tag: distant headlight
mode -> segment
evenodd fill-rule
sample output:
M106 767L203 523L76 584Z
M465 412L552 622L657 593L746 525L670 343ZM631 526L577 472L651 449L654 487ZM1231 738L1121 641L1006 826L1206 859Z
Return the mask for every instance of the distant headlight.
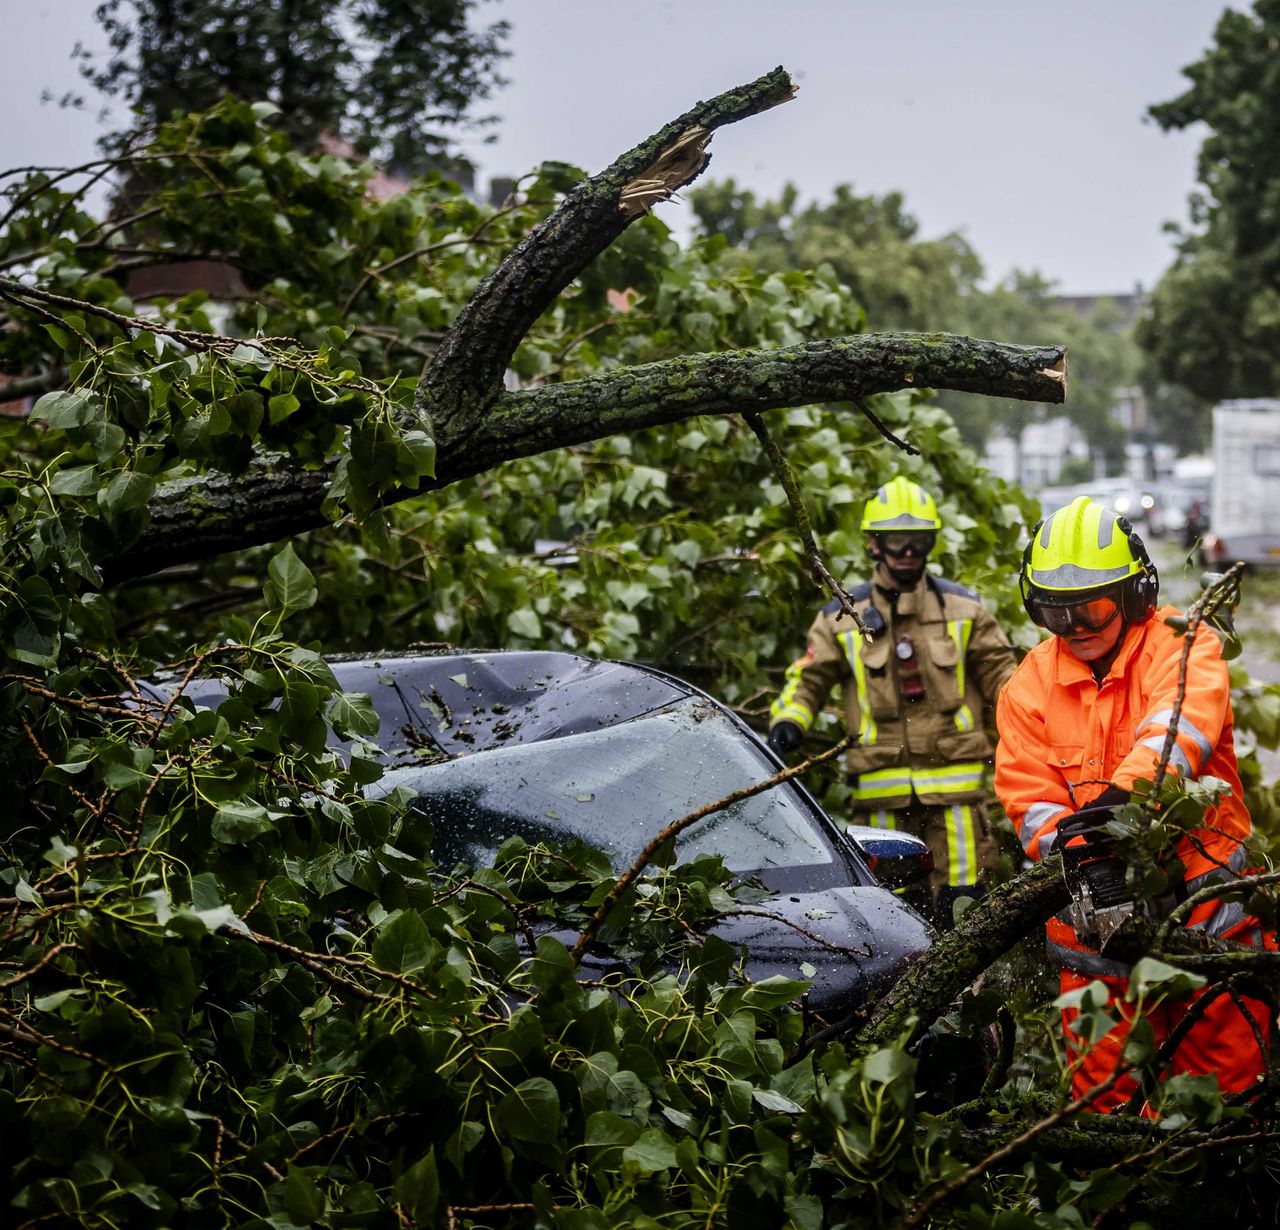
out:
M1127 512L1131 504L1129 497L1122 495L1116 497L1114 501L1114 507L1117 512L1122 513Z
M1141 504L1144 509L1150 509L1154 507L1155 502L1154 497L1149 494L1144 494L1141 498Z

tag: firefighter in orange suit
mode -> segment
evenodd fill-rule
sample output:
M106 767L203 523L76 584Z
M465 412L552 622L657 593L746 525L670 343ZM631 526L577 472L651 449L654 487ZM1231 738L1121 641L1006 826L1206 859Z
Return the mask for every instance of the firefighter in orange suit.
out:
M1168 771L1188 781L1210 775L1228 784L1229 792L1207 817L1204 827L1180 839L1173 852L1185 870L1166 908L1210 883L1233 880L1243 869L1250 824L1237 771L1228 672L1216 634L1203 626L1192 641L1183 700L1178 709L1179 669L1185 642L1165 621L1176 609L1157 609L1158 574L1129 522L1082 496L1037 525L1024 554L1020 583L1031 619L1054 634L1027 655L999 698L996 793L1031 858L1038 860L1057 848L1101 840L1111 809L1128 801L1136 781L1154 779L1170 725L1177 718ZM1215 1074L1223 1090L1245 1089L1264 1069L1269 1013L1258 1000L1218 996L1180 1044L1169 1072ZM1047 953L1060 966L1063 993L1102 978L1116 1003L1123 1000L1130 966L1104 956L1095 914L1099 903L1131 900L1122 862L1115 858L1092 869L1112 883L1094 883L1088 899L1047 922ZM1186 925L1245 943L1273 943L1239 904L1210 901L1195 907ZM1079 1039L1065 1028L1068 1051L1082 1060L1073 1080L1077 1098L1102 1084L1116 1067L1125 1030L1120 1027L1080 1055ZM1186 1003L1162 1006L1150 1019L1159 1043L1186 1013ZM1127 1074L1091 1104L1103 1111L1128 1102L1135 1083ZM1065 1010L1064 1026L1076 1015Z
M985 772L992 750L986 720L999 690L1014 668L1016 656L1006 636L974 593L925 569L941 523L934 498L901 475L879 489L866 505L861 523L876 567L872 580L848 592L865 632L833 601L820 611L809 630L807 652L787 670L785 685L771 708L769 743L781 756L796 751L833 688L842 687L846 723L858 737L846 760L853 792L853 823L908 830L926 841L934 854L933 901L935 920L950 927L958 898L980 896L983 876L994 864L996 851L985 809Z

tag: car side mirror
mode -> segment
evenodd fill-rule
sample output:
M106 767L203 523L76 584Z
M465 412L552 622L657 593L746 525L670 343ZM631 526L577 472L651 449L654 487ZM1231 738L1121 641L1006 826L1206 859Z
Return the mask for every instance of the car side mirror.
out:
M863 855L870 869L886 887L895 888L907 887L927 881L934 868L933 854L924 841L908 833L854 824L847 828L846 833Z

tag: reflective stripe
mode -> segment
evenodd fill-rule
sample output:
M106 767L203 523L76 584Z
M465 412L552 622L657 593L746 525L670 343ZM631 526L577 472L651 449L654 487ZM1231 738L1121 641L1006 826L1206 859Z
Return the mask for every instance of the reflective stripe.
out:
M802 681L804 669L811 659L808 653L792 663L786 670L784 686L770 708L770 726L784 720L793 722L807 732L814 720L814 713L795 698Z
M1242 903L1236 901L1220 903L1216 909L1205 919L1198 922L1188 924L1188 929L1201 930L1212 936L1219 936L1242 922L1247 915Z
M1025 847L1044 824L1061 815L1070 812L1070 808L1061 804L1041 801L1031 805L1026 812L1020 830L1020 840Z
M1037 588L1058 592L1091 589L1123 580L1133 572L1132 566L1128 565L1099 569L1086 568L1076 564L1064 564L1052 569L1035 569L1030 572L1028 579Z
M1046 938L1046 952L1050 959L1060 965L1075 972L1094 977L1127 978L1131 972L1131 965L1106 958L1095 952L1066 947Z
M909 771L897 768L865 772L858 776L857 783L853 788L852 797L859 801L879 800L909 795L911 791L911 776Z
M1207 736L1188 720L1185 714L1179 714L1176 730L1177 737L1186 737L1192 740L1200 752L1202 766L1210 758L1213 748ZM1173 718L1173 709L1167 709L1149 715L1137 727L1135 734L1140 734L1148 725L1157 725L1167 729Z
M896 818L893 812L885 809L879 809L868 813L867 819L870 826L877 828L889 830L896 830Z
M1054 832L1040 836L1038 843L1038 857L1042 860L1052 853L1052 848L1057 836L1056 829Z
M951 793L980 789L983 781L983 766L981 762L965 762L943 767L912 770L912 781L918 792Z
M1168 763L1185 780L1192 780L1197 776L1194 772L1186 755L1175 741L1172 745ZM1165 735L1156 735L1140 741L1139 746L1147 747L1155 751L1157 755L1162 755L1166 739Z
M775 725L779 722L784 721L792 722L806 730L810 727L813 721L812 711L798 702L793 701L787 704L776 701L770 709L771 725Z
M878 728L872 716L866 681L866 669L860 655L863 637L856 629L838 635L853 674L860 717L857 742L859 746L871 746L875 744L878 733Z
M974 717L969 707L964 701L966 686L965 670L968 645L973 627L973 621L959 619L947 621L947 630L957 649L956 684L961 703L954 716L955 723L957 730L966 733L975 729Z
M1237 845L1228 859L1225 868L1216 867L1186 882L1187 895L1191 895L1208 884L1228 880L1243 870L1247 857L1244 845Z
M946 808L946 833L948 854L949 882L950 887L964 887L976 884L977 849L972 807L964 804L955 804Z

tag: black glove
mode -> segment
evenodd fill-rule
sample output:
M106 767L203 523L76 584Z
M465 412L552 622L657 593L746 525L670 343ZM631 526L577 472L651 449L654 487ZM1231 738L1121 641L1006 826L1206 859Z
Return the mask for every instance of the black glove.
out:
M769 729L767 740L768 746L778 755L785 758L789 753L793 752L800 747L804 739L804 733L796 723L784 720L777 723Z
M1079 810L1083 812L1102 810L1110 811L1129 802L1131 798L1131 792L1110 784L1099 797Z
M1131 792L1109 785L1099 797L1059 823L1057 833L1052 849L1061 850L1071 842L1074 854L1081 855L1087 853L1091 856L1109 851L1113 844L1113 838L1103 827L1112 817L1115 809L1131 800Z

